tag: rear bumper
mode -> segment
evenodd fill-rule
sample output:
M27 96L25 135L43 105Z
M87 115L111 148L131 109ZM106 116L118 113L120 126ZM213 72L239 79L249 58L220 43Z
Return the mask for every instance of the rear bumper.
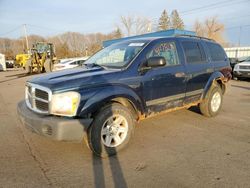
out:
M54 140L63 141L75 141L79 142L82 141L83 137L88 135L87 134L87 130L90 125L92 121L92 119L72 119L70 118L53 116L43 115L38 114L28 109L24 101L22 101L17 105L17 110L19 118L24 125L31 131L43 136L50 138Z

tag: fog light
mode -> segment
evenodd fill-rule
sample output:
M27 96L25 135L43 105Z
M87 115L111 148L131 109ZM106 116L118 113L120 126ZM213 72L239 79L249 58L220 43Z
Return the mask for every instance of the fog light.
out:
M51 136L53 134L52 127L48 125L44 125L42 128L42 130L41 130L43 134Z

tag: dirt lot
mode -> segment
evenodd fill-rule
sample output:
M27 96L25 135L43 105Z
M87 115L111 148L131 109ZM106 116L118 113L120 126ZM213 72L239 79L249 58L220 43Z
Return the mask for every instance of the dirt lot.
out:
M52 141L29 132L20 123L17 117L16 110L17 102L24 98L24 84L29 77L22 75L23 71L16 71L0 72L0 187L193 187L250 187L250 81L231 81L224 99L224 104L221 112L216 118L206 118L193 110L181 110L149 119L142 122L137 126L135 135L128 148L115 157L101 159L93 156L84 144L70 143Z

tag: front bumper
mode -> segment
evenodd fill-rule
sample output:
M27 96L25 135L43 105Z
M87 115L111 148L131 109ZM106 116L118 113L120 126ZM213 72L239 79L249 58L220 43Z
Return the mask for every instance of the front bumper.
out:
M63 117L51 116L45 115L41 115L34 112L27 108L25 101L22 101L18 104L17 109L18 115L21 121L26 127L27 128L31 130L31 131L43 136L48 137L55 140L62 141L78 141L78 142L82 141L83 137L88 135L87 134L87 130L90 125L92 121L92 119L74 119Z
M234 76L242 78L250 78L250 71L234 71L233 74Z

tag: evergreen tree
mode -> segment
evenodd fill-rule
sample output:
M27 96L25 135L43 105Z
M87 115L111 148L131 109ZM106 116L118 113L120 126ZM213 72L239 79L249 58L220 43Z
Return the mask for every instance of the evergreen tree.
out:
M170 28L170 19L168 15L166 10L165 9L162 13L160 18L159 19L158 28L159 32L161 30L166 30Z
M119 27L115 30L114 34L114 38L117 39L121 38L123 35L121 29Z
M173 10L171 14L171 28L175 29L179 29L183 30L184 28L184 23L180 16L179 17L179 12L178 14L177 10Z

